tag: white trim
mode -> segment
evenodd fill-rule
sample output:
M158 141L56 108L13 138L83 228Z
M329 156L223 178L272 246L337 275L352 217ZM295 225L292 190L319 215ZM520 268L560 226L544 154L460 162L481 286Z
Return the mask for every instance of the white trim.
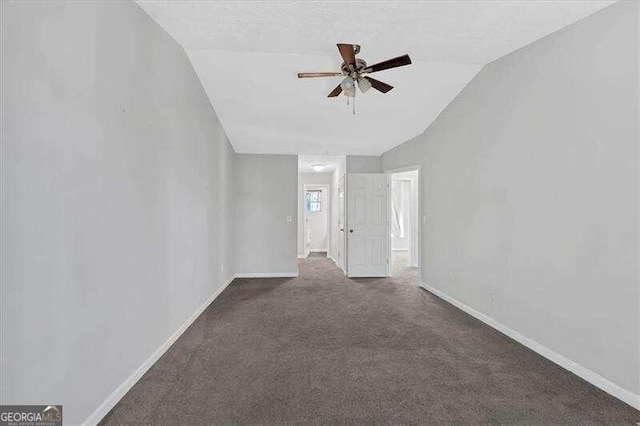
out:
M612 382L589 369L562 355L531 339L504 325L490 317L478 311L435 288L422 282L419 287L421 287L481 321L525 346L553 362L575 374L590 383L635 408L640 410L640 396L633 393Z
M409 166L392 169L385 170L385 173L390 174L394 174L412 171L418 170L418 172L421 168L421 164L414 164L416 165L411 165Z
M348 238L346 233L347 225L347 217L348 213L347 200L348 193L347 192L347 185L346 164L345 162L345 170L340 177L338 175L338 184L336 190L338 204L339 202L340 191L340 181L342 181L343 196L342 200L343 206L342 218L340 218L339 205L338 206L338 212L337 216L341 221L343 226L342 231L338 230L338 232L343 232L343 243L341 248L342 258L342 262L337 264L343 272L345 276L348 276L347 270L348 266L348 261L347 263L348 256L347 252L348 248ZM336 226L339 224L336 221ZM338 238L338 243L340 240L338 236ZM346 156L344 161L346 162Z
M327 256L330 260L332 260L335 265L344 273L345 273L345 271L338 261L338 260L334 258L331 254L328 253Z
M226 280L192 315L135 371L103 401L101 405L82 422L83 425L97 425L121 399L138 381L160 358L183 333L228 286L237 276L233 275Z
M255 272L235 273L235 278L279 278L298 277L298 271L294 272L277 272L273 273L269 272L265 273Z
M322 249L309 249L310 254L311 253L324 252L328 253L328 249L324 248Z

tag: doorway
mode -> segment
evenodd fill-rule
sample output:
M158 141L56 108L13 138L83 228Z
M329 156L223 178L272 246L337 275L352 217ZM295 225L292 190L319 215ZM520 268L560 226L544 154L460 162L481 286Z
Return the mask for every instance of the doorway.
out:
M421 215L419 197L419 168L415 167L389 172L389 195L390 269L390 276L419 275L420 259L420 219Z
M330 185L325 185L305 184L303 198L304 206L304 221L303 230L304 258L314 253L328 255L330 244L330 222L331 218L330 195Z

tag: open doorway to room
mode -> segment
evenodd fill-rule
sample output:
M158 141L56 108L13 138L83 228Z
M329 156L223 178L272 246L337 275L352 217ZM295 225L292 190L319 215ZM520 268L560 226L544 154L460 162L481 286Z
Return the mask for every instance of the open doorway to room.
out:
M420 264L420 214L419 191L419 169L416 167L390 172L389 185L389 194L390 270L390 276L418 276Z
M340 182L344 182L345 156L307 155L300 155L298 159L298 258L317 257L327 257L333 260L342 269L342 255L344 251L341 246L344 240L340 234L343 230L341 215L344 209L340 209L341 201L339 190Z
M304 186L304 221L303 225L304 251L304 257L315 256L327 257L330 245L330 185L318 185L310 184Z

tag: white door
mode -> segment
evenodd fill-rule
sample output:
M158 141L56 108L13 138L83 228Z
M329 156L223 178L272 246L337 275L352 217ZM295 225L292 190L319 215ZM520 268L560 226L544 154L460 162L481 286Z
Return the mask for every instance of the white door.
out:
M386 174L347 174L347 273L349 277L383 277L388 276L388 244L389 240L388 223L388 179Z

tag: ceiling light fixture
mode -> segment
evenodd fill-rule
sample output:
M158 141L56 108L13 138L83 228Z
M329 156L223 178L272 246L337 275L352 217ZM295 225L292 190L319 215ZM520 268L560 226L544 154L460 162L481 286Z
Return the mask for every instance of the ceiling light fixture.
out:
M355 95L355 88L354 79L349 76L346 76L340 84L340 86L344 92L346 96L350 97L354 97Z
M358 86L362 93L366 93L372 86L372 83L368 80L362 77L359 77L357 81Z
M317 164L312 164L311 167L314 171L318 172L322 172L325 168L326 167L324 164L316 163Z
M350 76L346 76L342 81L339 86L342 90L347 98L347 105L349 105L349 98L353 98L353 114L355 114L355 105L356 87L356 83L355 79Z

